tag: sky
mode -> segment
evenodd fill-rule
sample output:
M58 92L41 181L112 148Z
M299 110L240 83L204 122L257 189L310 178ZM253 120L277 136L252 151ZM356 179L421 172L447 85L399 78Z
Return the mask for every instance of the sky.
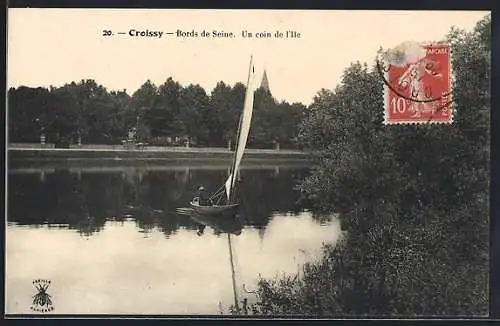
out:
M311 103L315 94L322 88L333 89L339 83L344 69L355 61L366 62L371 66L379 48L389 49L405 41L441 41L453 26L470 31L488 12L482 11L387 11L289 10L283 11L273 10L91 9L17 8L8 10L8 44L7 81L8 87L28 86L37 87L59 86L83 79L93 79L110 90L125 90L131 95L148 79L159 86L170 77L184 85L200 84L209 94L219 80L232 85L247 80L250 56L253 56L256 82L259 83L265 68L273 96L280 101ZM233 38L200 37L202 30L234 33ZM164 32L160 37L138 37L129 35L131 30ZM300 38L274 38L276 31L284 33L288 30L300 33ZM185 32L196 31L199 37L180 37L164 34L178 30ZM272 38L256 38L257 32L270 32ZM241 37L244 30L255 34L252 38ZM109 30L113 32L111 36L102 35Z

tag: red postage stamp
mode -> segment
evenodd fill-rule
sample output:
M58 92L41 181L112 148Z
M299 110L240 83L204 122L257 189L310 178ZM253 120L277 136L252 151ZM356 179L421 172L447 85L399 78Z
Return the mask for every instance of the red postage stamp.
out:
M384 55L384 98L385 124L440 123L452 123L453 119L452 104L451 59L450 46L446 44L420 44L407 42L394 49L387 51Z

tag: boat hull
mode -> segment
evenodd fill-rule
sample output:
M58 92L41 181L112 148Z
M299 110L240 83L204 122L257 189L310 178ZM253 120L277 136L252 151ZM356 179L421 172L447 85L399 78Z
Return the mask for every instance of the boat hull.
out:
M236 213L239 207L239 204L225 205L224 205L202 206L194 202L190 202L190 206L196 213L204 215L215 215L229 213Z
M211 214L200 214L193 211L189 216L194 221L199 224L203 225L208 226L215 230L219 233L225 233L229 234L240 235L243 229L243 225L237 214L233 213L229 214L227 213Z

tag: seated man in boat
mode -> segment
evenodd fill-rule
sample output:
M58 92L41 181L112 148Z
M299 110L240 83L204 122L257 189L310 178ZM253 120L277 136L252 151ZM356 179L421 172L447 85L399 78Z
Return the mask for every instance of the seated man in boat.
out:
M201 186L198 191L199 201L199 205L202 206L212 206L212 200L211 200L209 195L205 188L202 186Z

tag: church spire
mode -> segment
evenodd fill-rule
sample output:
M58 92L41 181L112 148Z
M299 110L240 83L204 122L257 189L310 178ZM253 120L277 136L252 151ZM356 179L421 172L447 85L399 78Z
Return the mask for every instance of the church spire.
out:
M263 76L260 87L264 88L266 91L270 92L269 84L266 70L264 70Z

